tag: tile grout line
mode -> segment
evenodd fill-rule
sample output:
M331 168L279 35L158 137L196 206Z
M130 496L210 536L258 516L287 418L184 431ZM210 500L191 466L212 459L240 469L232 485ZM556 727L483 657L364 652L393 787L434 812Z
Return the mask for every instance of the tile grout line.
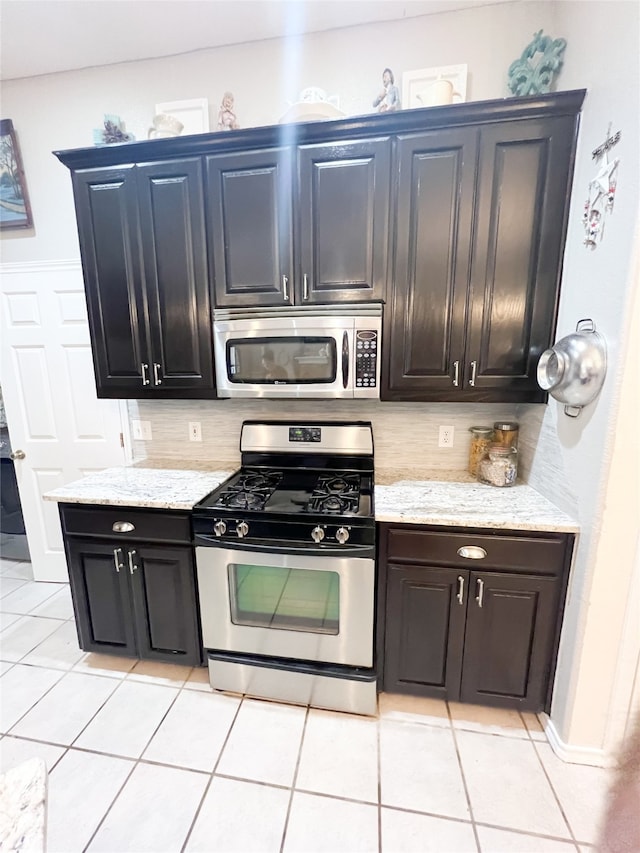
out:
M206 785L195 812L194 816L181 847L181 853L185 850L201 811L215 776L216 770L219 764L239 714L240 710L244 703L245 696L243 694L239 703L220 750L211 772L209 780Z
M109 805L96 826L87 843L82 852L87 851L100 829L103 825L115 803L138 766L142 755L147 748L178 697L180 690L178 690L174 698L167 708L160 721L154 730L139 756L133 759L128 756L112 756L120 759L132 761L132 767ZM77 735L73 742L74 744L96 717L125 681L124 677L118 686L112 691L104 702L81 731Z
M453 723L453 718L448 700L446 706L451 728L458 765L460 771L468 807L472 829L476 845L477 851L481 852L481 847L469 791L462 762L457 736L456 729Z
M290 794L282 834L281 844L279 849L280 853L284 852L284 846L288 829L293 799L296 788L295 789L301 758L310 710L310 706L306 706L306 710L297 758L291 785L290 788Z
M566 825L569 831L571 840L578 850L578 843L570 823L564 809L559 796L557 793L536 746L537 742L532 739L533 749L544 775L547 780L552 792L554 798L559 808Z

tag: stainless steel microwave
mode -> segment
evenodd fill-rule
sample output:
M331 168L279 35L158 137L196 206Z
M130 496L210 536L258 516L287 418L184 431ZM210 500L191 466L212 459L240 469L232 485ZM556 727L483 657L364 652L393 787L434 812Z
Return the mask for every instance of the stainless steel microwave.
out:
M219 310L214 313L214 348L218 397L309 398L379 398L382 307L379 303L345 307L323 306L287 306L274 309L241 309Z

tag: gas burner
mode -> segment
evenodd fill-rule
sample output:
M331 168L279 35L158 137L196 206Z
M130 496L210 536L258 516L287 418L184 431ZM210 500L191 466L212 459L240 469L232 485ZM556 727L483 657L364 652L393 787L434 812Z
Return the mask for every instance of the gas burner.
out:
M243 491L252 492L268 490L272 491L279 483L282 477L282 472L276 471L263 473L259 472L248 472L242 473L235 487Z
M231 508L250 509L261 509L265 501L265 496L261 494L257 494L250 492L237 492L227 496L226 505Z
M335 495L319 500L318 507L321 511L332 513L343 512L347 509L347 502Z

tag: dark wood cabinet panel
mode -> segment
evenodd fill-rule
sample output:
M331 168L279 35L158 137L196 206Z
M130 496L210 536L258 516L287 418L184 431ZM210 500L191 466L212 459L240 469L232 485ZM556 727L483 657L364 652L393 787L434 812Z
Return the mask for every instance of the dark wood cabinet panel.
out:
M532 697L537 697L539 703L544 699L551 662L552 647L555 631L560 584L553 578L471 572L461 696L462 701L500 706L506 698L513 707L530 708Z
M396 260L385 330L386 363L385 399L421 399L431 391L453 392L462 382L467 293L470 271L470 254L478 129L458 128L454 130L399 137L397 144L398 196L396 219Z
M548 120L523 121L504 126L488 127L482 130L478 178L476 225L472 268L470 334L466 360L469 365L475 364L475 390L479 393L486 390L497 391L502 399L542 401L546 398L536 382L536 366L542 351L549 346L554 329L569 191L575 121L567 117Z
M248 151L207 157L207 199L209 215L209 241L213 287L217 307L257 305L280 305L292 302L293 275L292 186L293 169L288 148L276 148L263 151Z
M116 544L97 543L86 540L68 540L67 545L67 557L79 642L82 649L97 652L128 655L134 655L136 651L134 624L133 603L127 579L126 550Z
M398 139L398 166L399 172L394 289L386 317L386 354L381 397L388 400L542 402L547 398L536 382L536 366L542 351L550 345L555 327L575 144L577 115L515 120Z
M137 167L136 173L140 219L141 244L143 252L150 338L150 377L155 389L164 393L170 389L213 388L213 371L209 296L205 234L202 166L199 159L149 164Z
M145 308L141 282L141 262L137 238L137 198L134 166L112 169L84 170L73 173L73 184L95 370L99 396L127 396L142 389L142 365L147 357L146 348L147 333Z
M188 159L111 169L79 171L72 174L88 307L98 396L116 398L169 396L214 397L214 384L201 159Z
M299 303L318 303L381 300L385 296L387 275L391 147L390 138L300 146L298 153L299 258L295 300Z
M389 565L388 569L386 611L387 640L389 652L385 659L384 680L384 691L423 695L426 687L432 696L450 697L457 694L460 683L465 612L463 594L467 575L451 569L432 569L428 571L421 567Z
M513 532L466 531L381 525L380 581L378 619L384 623L378 637L379 654L383 660L383 685L387 691L534 711L549 709L552 673L554 669L573 537L565 534L520 534ZM458 554L458 547L473 544L487 551L483 560L468 560ZM482 570L469 566L482 562Z
M186 665L200 665L202 656L201 635L196 592L195 569L188 514L168 513L168 525L163 511L123 509L114 514L114 508L91 506L81 515L76 505L61 505L60 510L72 596L80 645L84 650L135 656L145 659L179 662ZM114 519L140 525L139 534L151 540L182 539L185 545L162 545L113 535L108 539L107 531L113 527ZM91 517L96 538L91 538Z
M196 618L197 608L194 567L191 548L154 548L146 546L130 550L135 571L132 576L133 595L138 617L138 654L145 659L166 660L187 665L196 665L200 663L201 655Z

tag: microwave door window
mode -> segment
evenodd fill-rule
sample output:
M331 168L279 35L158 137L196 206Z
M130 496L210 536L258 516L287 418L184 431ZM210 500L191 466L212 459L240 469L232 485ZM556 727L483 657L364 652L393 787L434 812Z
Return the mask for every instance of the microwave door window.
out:
M337 346L334 338L322 336L269 337L236 339L227 342L228 377L231 383L264 385L273 384L281 385L318 384L331 384L335 382L338 368Z

